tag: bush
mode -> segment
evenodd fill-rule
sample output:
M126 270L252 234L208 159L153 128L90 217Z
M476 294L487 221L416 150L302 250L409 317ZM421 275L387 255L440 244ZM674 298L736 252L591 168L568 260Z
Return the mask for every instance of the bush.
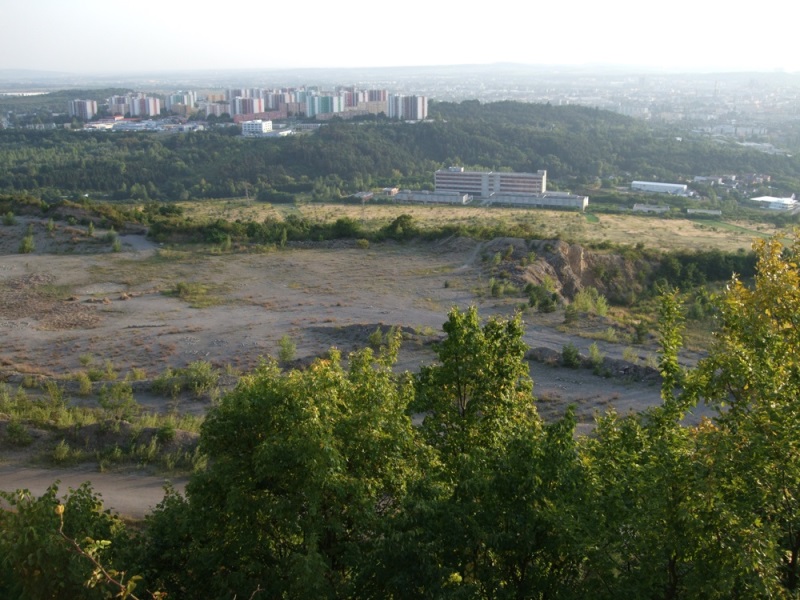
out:
M13 213L14 212L9 211L4 215L3 216L3 225L8 226L12 226L16 224L16 219Z
M296 345L287 334L282 337L279 342L279 350L278 357L281 362L286 363L294 360L296 352Z
M640 344L645 342L649 334L649 327L645 321L641 321L636 324L634 328L633 343Z
M634 349L630 347L626 347L623 351L622 355L622 359L627 362L629 362L635 365L639 365L639 357L638 353Z
M26 426L18 421L13 420L8 423L6 431L6 437L9 445L18 447L30 445L32 443L33 439Z
M605 297L600 294L596 288L590 287L582 290L576 294L573 303L577 311L588 313L594 313L601 316L605 316L608 311L608 303Z
M35 251L35 244L34 239L32 235L26 235L20 243L19 248L19 253L23 254L27 254L31 253Z
M598 368L603 363L604 357L604 353L601 352L596 342L593 342L589 347L589 360L593 367Z
M216 388L220 375L219 370L215 369L211 363L206 361L196 361L183 368L174 370L169 367L151 383L151 390L156 393L176 397L181 391L190 391L195 398L199 398L204 394L212 391Z
M165 444L170 442L175 439L176 433L176 426L172 423L166 423L157 429L156 438L160 444Z
M63 465L77 461L80 457L80 451L72 449L66 440L62 439L54 448L50 455L53 462L59 465Z
M215 369L211 363L206 361L196 361L191 363L184 369L180 370L180 375L183 377L182 388L191 391L195 397L199 397L205 393L209 392L216 387L219 379L219 371Z
M101 389L99 395L99 402L101 406L113 416L119 419L125 420L129 420L140 412L141 408L134 398L132 388L129 382L123 381L105 385Z
M574 304L570 304L565 307L564 314L564 324L571 324L576 322L578 318L578 310Z
M133 367L126 377L126 379L134 381L142 381L147 379L147 374L145 370L141 368Z
M89 375L85 372L82 371L77 373L73 376L74 380L78 382L78 394L84 397L90 395L92 391L92 381Z
M383 343L384 337L381 328L377 327L375 331L369 336L368 340L369 344L372 348L376 350L380 348Z
M528 303L533 308L537 308L540 312L547 313L554 312L558 305L558 296L555 292L549 291L545 285L539 285L529 284L525 287L525 291L528 295Z
M573 343L568 343L562 347L562 364L567 367L572 368L576 368L580 366L581 362L580 354L578 349Z

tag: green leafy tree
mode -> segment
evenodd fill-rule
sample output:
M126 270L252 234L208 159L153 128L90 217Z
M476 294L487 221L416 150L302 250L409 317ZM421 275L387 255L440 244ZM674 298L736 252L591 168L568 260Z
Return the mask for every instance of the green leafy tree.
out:
M123 522L117 517L104 510L101 500L87 483L59 498L57 483L49 487L41 497L36 498L26 490L11 492L0 492L0 499L13 510L0 511L0 595L5 598L50 598L55 599L129 597L138 578L128 577L114 567L128 560L129 537Z
M419 403L429 413L421 427L427 442L441 453L443 462L455 468L458 464L458 457L466 455L470 449L479 448L489 449L503 442L503 436L536 415L532 393L533 384L524 357L527 347L521 338L524 331L520 315L510 319L491 318L482 327L477 310L474 306L462 312L457 308L452 309L443 328L447 336L436 349L440 364L424 368L419 375Z
M193 597L248 596L261 589L267 597L317 598L351 596L359 572L370 561L371 546L376 542L385 516L403 499L409 478L416 472L416 437L406 412L413 393L413 385L391 373L400 337L396 336L384 352L377 357L368 349L351 355L345 371L335 350L329 359L316 361L308 370L283 372L273 363L266 363L248 376L210 412L202 428L201 448L209 457L209 470L194 477L188 486L186 503L173 499L154 516L162 524L165 510L185 523L178 533L191 539L184 551L167 530L163 540L152 539L155 548L169 547L172 564L180 563L185 574L173 573L165 585L168 592ZM214 573L198 581L191 573Z
M462 312L454 307L443 327L448 337L436 348L440 363L422 370L418 383L421 406L428 412L421 430L437 458L436 465L408 504L405 522L388 564L401 564L416 577L391 590L395 598L409 593L419 597L546 597L558 589L567 589L581 577L581 560L578 509L582 495L582 469L574 438L574 417L571 412L562 420L545 428L535 409L529 368L524 356L527 348L522 340L524 329L519 315L509 319L491 318L482 325L475 307Z
M798 593L800 572L800 454L800 354L800 242L797 238L787 248L777 239L757 241L754 245L757 258L756 275L751 288L735 276L719 301L719 330L710 354L690 376L688 388L694 395L719 409L714 427L708 427L703 439L715 466L716 510L729 516L738 525L728 535L727 543L736 543L725 556L729 562L750 563L759 576L758 583L769 590L769 581L778 580L792 597Z

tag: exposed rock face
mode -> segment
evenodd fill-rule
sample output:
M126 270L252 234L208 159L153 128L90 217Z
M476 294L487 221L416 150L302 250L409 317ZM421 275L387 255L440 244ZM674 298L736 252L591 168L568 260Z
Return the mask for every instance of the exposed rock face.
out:
M484 253L490 255L500 254L504 259L496 267L505 277L523 287L527 284L544 285L566 300L570 300L580 291L588 287L594 287L611 301L617 303L629 303L646 288L649 275L655 266L653 262L633 251L629 255L591 250L577 244L571 244L558 240L525 240L513 238L499 238L486 243Z

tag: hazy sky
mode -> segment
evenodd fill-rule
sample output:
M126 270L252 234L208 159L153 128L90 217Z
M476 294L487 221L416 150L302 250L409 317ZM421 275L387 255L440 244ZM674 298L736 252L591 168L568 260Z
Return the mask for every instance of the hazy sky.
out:
M714 0L676 0L654 3L629 0L587 0L536 2L529 0L496 0L488 2L417 0L389 3L376 0L273 2L262 0L133 3L104 0L0 0L0 69L30 69L84 73L121 73L199 69L402 66L511 62L544 65L613 64L681 69L776 70L800 71L800 55L791 4L782 0L762 0L756 4L740 5Z

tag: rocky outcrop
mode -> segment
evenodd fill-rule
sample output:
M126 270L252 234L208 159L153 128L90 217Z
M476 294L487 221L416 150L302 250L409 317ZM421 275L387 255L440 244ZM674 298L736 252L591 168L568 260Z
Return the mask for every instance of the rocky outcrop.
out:
M496 274L522 287L528 284L543 285L569 302L579 291L589 287L594 287L612 302L626 304L632 302L646 287L655 263L634 250L624 253L593 250L577 244L571 244L558 240L525 240L514 238L499 238L486 243L483 252L485 257L489 257ZM499 253L501 260L495 260Z

